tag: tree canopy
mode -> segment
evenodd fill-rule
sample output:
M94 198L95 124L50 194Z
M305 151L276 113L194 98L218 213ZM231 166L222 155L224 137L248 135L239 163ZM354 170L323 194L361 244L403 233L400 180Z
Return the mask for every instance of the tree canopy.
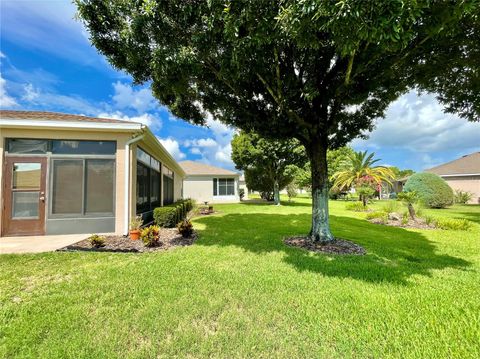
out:
M262 137L254 133L247 133L242 131L234 136L232 140L232 159L235 164L237 169L244 171L247 187L252 190L257 190L261 192L273 192L275 204L280 204L279 191L292 181L295 173L299 166L304 166L307 159L303 146L296 139L284 140L270 140Z
M446 1L414 0L375 2L368 1L280 0L203 1L153 0L122 1L76 0L79 17L89 30L91 43L116 67L132 75L136 83L150 82L154 96L177 116L192 123L205 124L206 111L222 122L275 139L297 139L303 144L311 161L313 201L311 239L325 241L333 240L328 221L328 176L326 158L327 149L338 148L373 128L376 119L383 116L389 104L411 88L435 93L447 110L470 120L477 120L480 112L480 86L479 75L480 41L479 0Z

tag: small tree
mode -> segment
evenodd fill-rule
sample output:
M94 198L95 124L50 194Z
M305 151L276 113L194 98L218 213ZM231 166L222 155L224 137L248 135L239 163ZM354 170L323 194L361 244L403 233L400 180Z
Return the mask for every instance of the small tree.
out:
M289 201L290 203L291 201L291 199L297 197L298 193L298 188L294 181L292 181L287 185L286 189Z
M247 184L252 190L267 191L273 192L274 196L274 203L280 206L280 189L284 187L291 182L298 166L304 166L307 160L305 150L297 140L270 140L262 137L252 132L248 133L243 131L233 137L232 142L232 159L235 164L237 169L244 171ZM257 186L253 185L256 181Z
M417 192L413 191L409 191L411 192L402 192L398 193L398 200L402 201L407 206L411 219L414 220L416 219L416 215L414 207L414 203L415 204L418 202L419 198Z

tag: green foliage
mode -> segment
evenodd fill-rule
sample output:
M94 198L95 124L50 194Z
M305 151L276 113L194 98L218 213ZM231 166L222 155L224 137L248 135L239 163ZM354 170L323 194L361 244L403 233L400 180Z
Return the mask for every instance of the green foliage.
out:
M346 211L347 210L358 212L364 212L369 211L369 209L368 207L363 205L363 203L359 201L354 201L356 202L347 203L345 207Z
M140 229L140 228L143 224L143 220L141 216L139 215L132 219L129 226L130 230L136 230Z
M144 228L141 232L140 237L144 244L148 247L155 247L159 245L160 243L159 232L160 234L160 227L155 225L151 225L151 226Z
M384 224L386 224L388 221L388 212L382 211L374 211L366 214L366 219L369 220L375 219L379 220Z
M471 199L472 199L473 195L471 192L459 190L455 190L454 199L455 203L464 204L468 203Z
M410 169L400 170L398 167L394 166L389 166L390 169L394 175L393 179L397 180L405 177L410 176L416 172Z
M397 194L397 198L401 201L408 205L409 204L416 204L419 199L419 197L416 191L412 191L408 192L404 191Z
M247 133L242 131L234 136L232 140L232 159L235 164L237 169L244 171L247 187L251 190L259 191L274 192L276 182L278 191L286 186L292 181L294 176L298 169L298 166L303 167L307 160L305 151L298 140L273 140L264 138L252 132Z
M95 234L88 237L88 239L89 243L93 246L91 247L99 248L105 246L105 238L106 237Z
M193 225L191 221L186 219L178 223L177 228L179 233L185 238L186 238L190 237L193 233Z
M382 206L382 211L386 213L398 213L400 210L400 205L397 201L391 200L387 200Z
M402 217L401 221L402 225L404 225L408 224L409 218L409 212L407 211L405 211L402 213Z
M437 218L435 221L435 226L438 228L446 230L460 230L465 231L469 230L473 227L472 222L471 222L465 219L447 218Z
M155 224L161 227L167 228L171 228L175 226L177 222L177 212L176 207L170 206L166 206L162 207L158 207L154 209L154 211L153 215Z
M155 208L153 215L155 224L161 227L168 228L172 228L176 226L176 224L183 220L187 215L194 207L194 201L191 199L182 199L172 204L167 206Z
M332 175L334 182L334 186L341 189L348 189L352 187L357 187L367 179L373 184L380 184L383 182L390 183L394 176L393 172L388 167L382 166L374 166L381 159L374 159L375 153L370 153L367 157L367 151L362 152L353 152L341 162L339 170Z
M429 208L444 208L453 204L453 191L446 182L446 181L437 175L432 173L416 173L409 178L403 188L404 192L416 192L418 195L419 201Z

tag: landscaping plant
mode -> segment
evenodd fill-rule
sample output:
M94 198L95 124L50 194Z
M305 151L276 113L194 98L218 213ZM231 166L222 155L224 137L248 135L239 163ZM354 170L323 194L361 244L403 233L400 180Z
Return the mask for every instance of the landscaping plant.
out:
M444 208L453 204L454 198L453 191L446 181L437 175L436 174L423 172L424 173L416 173L409 177L403 188L403 192L416 192L418 196L419 201L426 206L432 208Z
M129 226L129 237L133 240L138 240L140 237L140 229L143 224L143 220L141 216L139 215L132 219Z
M464 204L466 204L472 199L473 195L471 192L459 190L455 190L454 199L455 203Z
M327 150L341 147L372 130L379 117L384 117L388 105L410 90L434 92L447 111L472 121L479 121L480 106L478 88L480 20L478 16L478 0L448 1L415 0L374 2L368 1L293 1L250 0L240 1L185 1L171 0L121 1L75 0L78 10L77 16L87 28L90 41L115 68L132 76L134 84L149 84L154 96L177 117L195 124L204 125L212 118L247 132L253 131L263 137L278 140L296 140L304 147L311 165L312 213L309 238L314 241L334 241L330 227L328 207L329 179L327 165Z
M105 238L106 237L95 234L89 237L88 240L92 246L92 247L97 248L99 248L105 246Z
M159 245L160 243L159 235L160 231L160 227L155 225L152 225L143 229L142 229L140 237L145 245L145 246L150 247L155 247Z
M409 215L412 220L415 220L416 215L414 206L418 201L418 196L417 192L413 191L407 192L403 191L403 192L398 193L397 197L399 201L402 201L407 207Z
M289 183L286 188L287 194L289 201L290 203L293 197L294 198L298 196L298 188L296 184L293 181Z

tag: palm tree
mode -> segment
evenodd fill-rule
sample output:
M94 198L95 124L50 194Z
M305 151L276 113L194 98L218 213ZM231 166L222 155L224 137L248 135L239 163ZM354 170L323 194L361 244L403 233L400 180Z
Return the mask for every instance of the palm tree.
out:
M383 182L390 184L392 179L394 178L394 173L390 168L383 166L373 166L381 159L374 159L375 153L371 153L367 156L367 151L361 152L362 151L349 154L347 158L342 162L340 170L333 174L332 178L334 181L334 187L341 189L348 189L352 187L361 186L367 183L379 185Z

